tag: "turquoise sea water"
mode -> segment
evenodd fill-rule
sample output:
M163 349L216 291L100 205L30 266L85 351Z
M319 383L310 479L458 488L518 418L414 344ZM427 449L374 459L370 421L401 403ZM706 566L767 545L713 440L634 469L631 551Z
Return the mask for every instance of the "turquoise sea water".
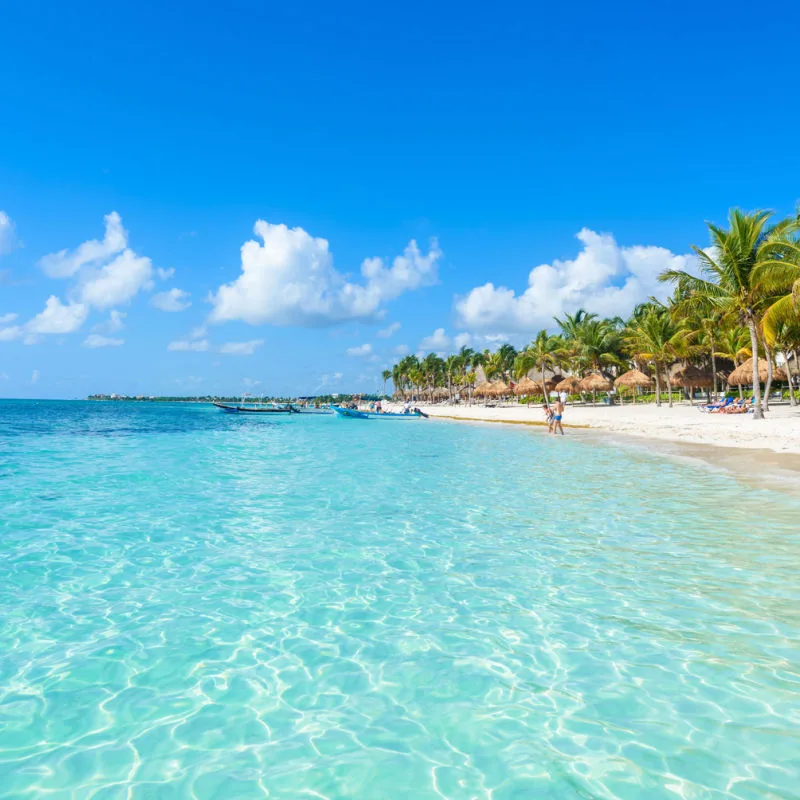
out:
M20 798L420 798L559 798L798 798L800 788L800 504L789 496L751 487L704 467L569 436L555 441L538 430L429 421L360 421L331 418L238 418L201 405L1 402L0 411L0 797Z

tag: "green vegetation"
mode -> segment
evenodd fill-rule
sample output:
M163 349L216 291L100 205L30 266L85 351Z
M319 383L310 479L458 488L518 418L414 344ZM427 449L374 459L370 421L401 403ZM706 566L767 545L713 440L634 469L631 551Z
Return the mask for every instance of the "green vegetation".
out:
M519 351L507 343L494 352L478 352L466 347L444 359L433 352L422 357L408 355L383 375L385 381L391 377L396 393L407 396L453 399L456 393L472 402L480 367L486 380L512 382L528 376L543 388L541 392L531 392L530 398L546 394L546 375L558 372L582 377L596 372L611 382L632 368L652 377L656 405L661 405L663 387L669 406L682 395L674 391L673 378L680 368L694 368L693 376L680 385L724 388L728 373L753 357L752 389L756 418L763 418L775 374L774 357L780 352L788 375L788 398L796 403L790 380L797 370L800 331L800 215L774 222L769 211L747 213L735 208L730 213L727 229L708 222L710 245L702 249L693 245L698 261L698 272L668 270L659 279L673 285L673 294L664 304L653 299L636 307L628 319L603 319L582 309L555 319L558 335L542 329L528 346ZM759 380L759 359L766 359L768 369L763 402ZM739 396L746 396L739 385Z

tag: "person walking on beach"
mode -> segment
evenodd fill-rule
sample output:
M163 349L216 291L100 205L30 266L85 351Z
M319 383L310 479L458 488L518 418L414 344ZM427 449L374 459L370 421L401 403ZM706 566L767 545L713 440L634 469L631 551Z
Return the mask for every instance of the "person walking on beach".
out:
M543 413L544 413L548 428L548 433L552 434L553 432L554 416L553 411L549 405L545 402L542 406Z
M563 437L564 431L562 423L563 414L566 406L559 396L559 398L555 403L552 429L552 433L557 434L560 432Z

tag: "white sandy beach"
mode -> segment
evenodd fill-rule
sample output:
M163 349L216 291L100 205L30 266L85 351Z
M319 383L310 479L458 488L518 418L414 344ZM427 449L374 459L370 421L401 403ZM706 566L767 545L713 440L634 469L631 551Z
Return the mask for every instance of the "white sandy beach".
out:
M769 450L779 453L800 454L800 406L792 407L787 404L773 405L763 421L754 420L752 415L729 415L701 413L696 406L685 404L657 407L652 404L597 406L586 405L567 406L564 416L565 427L574 426L687 444ZM472 406L420 405L429 416L469 420L520 423L543 423L542 407L533 404L530 408L524 406L490 407L477 404Z

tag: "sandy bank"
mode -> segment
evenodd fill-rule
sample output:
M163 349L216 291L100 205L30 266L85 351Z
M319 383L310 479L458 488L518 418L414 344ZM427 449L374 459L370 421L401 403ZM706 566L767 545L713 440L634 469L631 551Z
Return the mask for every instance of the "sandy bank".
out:
M564 416L564 426L578 426L595 430L621 433L629 436L646 437L685 444L769 450L778 453L800 454L800 407L793 408L787 405L772 406L763 421L754 420L751 415L704 414L689 404L671 407L640 404L619 406L568 406ZM516 406L490 408L480 405L466 406L421 406L430 416L470 420L518 423L543 423L541 406L522 407Z

